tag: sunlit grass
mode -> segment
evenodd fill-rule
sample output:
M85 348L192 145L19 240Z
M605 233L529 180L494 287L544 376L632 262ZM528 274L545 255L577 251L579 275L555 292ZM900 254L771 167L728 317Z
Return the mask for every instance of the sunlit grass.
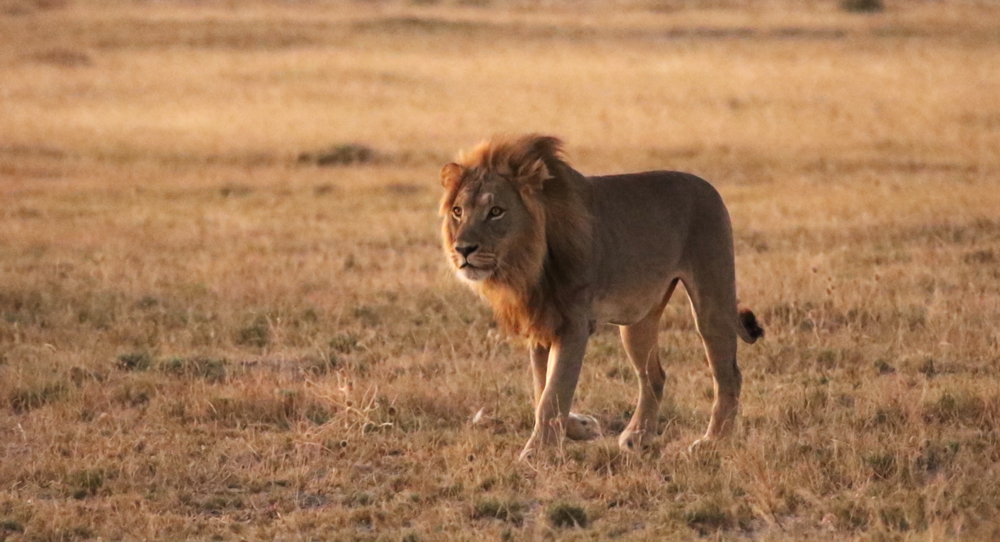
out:
M995 8L972 3L896 4L875 15L846 14L837 3L641 2L579 6L340 4L220 6L26 2L0 8L0 411L0 539L158 538L395 540L764 538L770 540L991 538L997 529L1000 347L1000 113L994 96L1000 74ZM667 307L659 343L669 381L659 440L641 456L622 455L614 441L634 408L636 381L613 328L602 328L592 337L577 396L578 408L602 421L605 439L567 444L531 466L515 461L533 421L525 354L520 343L497 336L488 310L449 275L438 249L437 170L458 149L494 133L531 130L565 137L571 163L586 174L668 168L698 172L720 187L735 224L740 295L767 327L767 340L740 351L745 380L741 422L735 440L689 454L687 447L707 425L712 385L683 294ZM368 148L368 159L317 168L324 152Z

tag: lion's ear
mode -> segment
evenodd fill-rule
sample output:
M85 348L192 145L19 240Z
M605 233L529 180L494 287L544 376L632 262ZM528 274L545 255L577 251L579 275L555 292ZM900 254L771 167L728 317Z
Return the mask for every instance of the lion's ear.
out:
M440 174L442 186L449 188L456 185L460 180L465 171L465 169L460 165L456 163L447 163L442 169Z
M546 181L553 178L552 173L546 163L548 159L557 159L560 152L561 143L557 138L535 134L529 134L518 139L514 144L515 151L512 156L511 167L515 176L520 182L521 186L530 190L541 190Z
M530 162L521 165L517 169L515 176L523 188L534 191L540 191L544 185L545 181L552 178L548 168L545 164L543 159L539 158Z

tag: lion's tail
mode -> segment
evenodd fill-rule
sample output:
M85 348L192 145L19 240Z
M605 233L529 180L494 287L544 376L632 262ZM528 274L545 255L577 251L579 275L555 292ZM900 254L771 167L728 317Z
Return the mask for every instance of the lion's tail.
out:
M738 313L739 320L738 333L742 340L749 344L752 344L765 335L764 328L759 324L755 315L750 309L744 308L739 308Z

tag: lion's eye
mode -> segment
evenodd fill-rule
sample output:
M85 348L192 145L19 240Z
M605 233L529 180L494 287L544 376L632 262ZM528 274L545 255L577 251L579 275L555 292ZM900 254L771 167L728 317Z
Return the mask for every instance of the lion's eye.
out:
M457 206L456 206L452 208L452 214L455 219L460 218L462 215L462 211L461 207Z
M504 209L503 209L499 207L495 206L490 209L489 213L489 217L492 218L497 218L501 216L505 213Z

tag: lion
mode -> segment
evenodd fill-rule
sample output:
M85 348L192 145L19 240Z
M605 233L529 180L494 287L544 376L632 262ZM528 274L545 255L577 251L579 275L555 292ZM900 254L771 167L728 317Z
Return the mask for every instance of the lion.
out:
M443 167L440 177L444 190L440 208L443 248L458 277L488 302L499 325L510 335L528 339L535 405L535 427L520 456L527 459L537 450L562 438L592 438L599 433L594 419L570 411L587 343L597 324L618 324L625 350L638 375L639 395L636 410L618 440L624 451L641 449L656 435L658 414L666 376L659 362L657 336L660 317L679 281L687 291L714 381L714 402L708 429L694 445L730 434L737 416L742 379L736 358L738 337L751 344L765 334L751 310L740 308L736 299L734 248L730 218L720 195L707 181L688 173L666 171L587 177L574 170L565 160L560 139L533 133L518 137L493 137Z

